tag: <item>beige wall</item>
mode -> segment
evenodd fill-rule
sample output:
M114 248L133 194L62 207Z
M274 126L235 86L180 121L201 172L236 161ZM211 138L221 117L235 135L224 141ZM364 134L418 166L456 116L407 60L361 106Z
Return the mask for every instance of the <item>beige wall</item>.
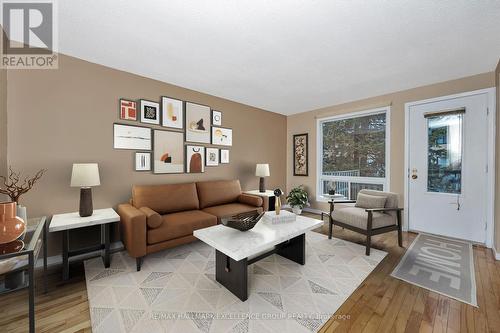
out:
M391 106L390 133L391 142L390 153L390 190L399 194L402 203L404 188L404 104L411 101L416 101L446 95L491 87L495 86L495 77L493 72L489 72L456 80L426 86L366 99L349 103L324 108L290 116L287 120L287 190L304 183L310 195L312 207L327 210L327 204L315 202L316 184L316 119L322 117L342 114L385 106ZM293 176L292 142L292 134L309 133L309 177L304 177Z
M495 195L495 249L500 252L500 59L495 72L496 94L496 156L496 174Z
M78 210L79 189L69 187L72 163L79 162L98 162L100 167L101 185L93 190L95 208L112 207L129 199L132 184L148 184L175 183L217 179L240 179L243 189L256 189L259 181L254 175L256 162L270 163L271 175L267 180L268 188L284 187L286 183L286 157L284 149L286 142L286 117L284 116L179 87L61 55L58 70L8 70L8 114L9 118L8 137L9 163L15 168L30 174L41 168L49 169L47 173L31 192L21 198L22 204L27 205L29 216L47 215ZM217 167L207 167L205 174L155 175L149 172L133 172L134 151L113 150L113 123L118 121L118 101L120 97L136 99L143 98L158 101L162 95L208 105L223 112L223 126L233 128L233 145L230 150L230 164Z
M7 171L7 71L3 69L0 69L0 175L6 175ZM8 197L0 194L0 200L7 200Z

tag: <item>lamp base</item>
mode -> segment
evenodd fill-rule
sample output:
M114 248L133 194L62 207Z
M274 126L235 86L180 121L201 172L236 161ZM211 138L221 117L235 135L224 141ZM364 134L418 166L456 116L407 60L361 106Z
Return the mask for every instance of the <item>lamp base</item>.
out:
M80 199L79 214L82 218L83 217L91 216L93 213L92 192L90 187L85 187L87 188L81 188L80 191Z
M266 192L265 187L265 179L264 177L260 177L259 186L259 191L260 193L264 193Z

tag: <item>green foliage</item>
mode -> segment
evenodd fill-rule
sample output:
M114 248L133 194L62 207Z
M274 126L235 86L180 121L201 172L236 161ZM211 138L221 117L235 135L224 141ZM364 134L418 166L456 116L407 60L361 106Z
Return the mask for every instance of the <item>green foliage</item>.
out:
M308 205L308 195L306 191L304 189L302 185L299 186L294 188L290 191L290 192L286 198L288 204L293 207L300 207L300 209L304 209L304 206Z
M385 177L385 137L386 121L385 114L378 114L327 122L323 123L323 172L357 171L361 177Z

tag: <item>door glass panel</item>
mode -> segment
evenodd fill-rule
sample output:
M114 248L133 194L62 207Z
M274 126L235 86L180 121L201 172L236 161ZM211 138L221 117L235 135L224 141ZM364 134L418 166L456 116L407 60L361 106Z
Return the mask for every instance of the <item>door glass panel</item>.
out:
M432 116L427 118L428 134L428 173L427 186L428 192L432 192L460 194L462 185L462 154L463 122L463 113L455 113L457 114L441 115Z

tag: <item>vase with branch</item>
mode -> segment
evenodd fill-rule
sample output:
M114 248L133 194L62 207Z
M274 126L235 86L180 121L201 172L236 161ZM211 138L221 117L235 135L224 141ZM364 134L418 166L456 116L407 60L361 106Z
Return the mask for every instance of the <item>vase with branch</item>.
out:
M19 201L20 197L32 189L35 184L40 180L46 171L46 169L42 169L38 171L35 175L22 178L20 172L16 172L9 166L8 176L0 176L0 193L8 196L12 202L15 202L17 206L17 215L21 218L26 221L27 216L26 211L26 207L19 205Z

